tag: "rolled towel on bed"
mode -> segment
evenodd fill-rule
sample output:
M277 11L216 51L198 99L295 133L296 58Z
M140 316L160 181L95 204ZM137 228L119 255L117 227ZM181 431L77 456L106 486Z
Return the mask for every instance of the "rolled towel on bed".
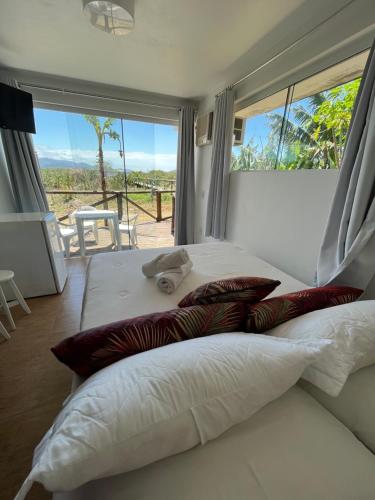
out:
M181 248L171 253L165 254L161 254L149 262L144 264L142 267L142 271L145 276L149 278L154 276L159 273L161 273L170 269L175 269L180 267L189 262L191 262L188 253L185 249Z
M179 267L170 269L160 274L157 278L156 284L161 291L168 294L172 294L176 290L187 275L191 271L192 267L192 263L189 259L189 261L183 265Z

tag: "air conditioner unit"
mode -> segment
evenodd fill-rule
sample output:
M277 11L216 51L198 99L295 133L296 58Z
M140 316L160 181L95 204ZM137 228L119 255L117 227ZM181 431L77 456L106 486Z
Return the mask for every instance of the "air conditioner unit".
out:
M196 146L203 146L211 143L212 139L213 119L213 111L201 116L198 116L196 124Z
M233 140L233 144L236 145L241 145L243 144L245 129L245 118L235 117L234 121Z

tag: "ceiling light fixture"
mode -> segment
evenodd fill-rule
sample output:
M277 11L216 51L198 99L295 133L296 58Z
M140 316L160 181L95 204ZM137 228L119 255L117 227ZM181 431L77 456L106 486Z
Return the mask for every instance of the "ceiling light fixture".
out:
M102 0L82 0L84 13L89 17L91 24L101 30L114 35L125 35L132 31L135 23L134 18L134 0L116 0L112 1Z

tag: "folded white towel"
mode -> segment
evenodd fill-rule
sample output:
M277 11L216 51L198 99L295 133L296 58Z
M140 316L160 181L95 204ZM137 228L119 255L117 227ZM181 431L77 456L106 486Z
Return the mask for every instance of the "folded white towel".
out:
M160 274L157 278L156 283L159 289L163 292L169 294L173 293L176 290L187 275L191 271L192 267L192 262L189 260L188 262L179 267L170 269Z
M142 271L145 276L149 278L154 276L159 273L172 269L178 268L190 261L190 259L187 251L183 248L175 251L171 253L165 254L161 254L149 262L144 264L142 267Z

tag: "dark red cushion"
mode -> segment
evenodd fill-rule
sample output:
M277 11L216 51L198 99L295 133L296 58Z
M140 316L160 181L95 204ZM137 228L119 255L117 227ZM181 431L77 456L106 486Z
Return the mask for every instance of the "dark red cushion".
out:
M179 303L179 307L185 307L194 305L231 302L238 302L253 303L261 300L272 292L276 287L280 285L280 281L261 277L237 277L233 278L219 280L207 283L197 288L185 296Z
M291 319L309 312L355 301L363 292L361 289L344 286L325 286L327 287L312 288L267 299L248 306L248 312L246 324L246 332L260 333L270 329Z
M146 315L120 321L90 329L79 333L62 341L51 349L57 358L78 374L86 377L103 368L123 358L151 349L159 347L175 342L219 333L243 330L244 322L246 315L246 305L239 303L228 303L224 304L214 304L207 306L197 306Z

